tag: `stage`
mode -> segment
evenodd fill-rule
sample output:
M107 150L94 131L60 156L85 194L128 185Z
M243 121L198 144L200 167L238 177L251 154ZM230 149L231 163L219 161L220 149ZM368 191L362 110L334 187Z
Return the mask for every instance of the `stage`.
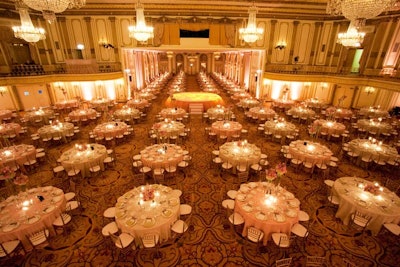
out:
M173 107L182 108L189 112L189 106L192 104L203 104L203 110L205 111L209 108L213 107L217 105L224 105L224 101L218 94L203 92L183 92L181 93L176 93L171 96L166 100L165 105L168 107Z

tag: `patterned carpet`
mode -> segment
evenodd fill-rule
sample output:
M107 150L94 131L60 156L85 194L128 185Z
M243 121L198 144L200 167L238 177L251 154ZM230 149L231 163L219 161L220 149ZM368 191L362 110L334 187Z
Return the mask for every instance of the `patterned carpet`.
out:
M139 184L133 179L130 158L151 143L147 133L154 121L154 117L163 107L163 102L168 96L162 92L153 103L146 120L134 126L135 136L125 143L115 146L117 161L115 166L105 171L100 176L77 181L77 192L84 208L82 212L74 215L68 236L61 234L51 237L49 244L26 254L0 261L0 266L199 266L274 266L276 260L284 257L284 251L278 249L271 240L265 248L252 243L241 236L241 229L231 227L221 204L222 200L227 198L226 193L229 189L237 189L238 185L233 183L234 176L222 179L216 170L211 168L211 150L218 149L218 145L207 139L204 129L207 125L199 115L193 115L187 125L192 131L184 146L193 158L190 168L186 173L180 173L167 184L183 191L181 202L190 203L193 207L190 228L182 237L163 243L160 249L161 257L155 257L154 251L142 249L133 250L122 253L100 234L104 223L102 215L105 209L114 205L118 197ZM399 266L400 258L400 243L398 237L384 231L373 237L367 230L363 235L344 226L341 221L335 218L335 209L327 204L327 192L323 182L324 178L317 174L311 176L302 171L295 172L290 166L287 174L280 182L301 201L301 208L311 214L310 235L305 243L299 237L286 254L294 259L292 266L305 266L306 255L312 255L325 257L329 266L343 266L342 259L346 258L360 266ZM68 182L53 177L52 168L60 154L79 140L70 143L47 148L48 161L29 174L29 187L52 185L68 190ZM248 142L257 144L267 156L272 167L283 160L279 153L281 145L265 139L258 133L256 124L246 121L242 110L234 109L237 119L249 132L247 138ZM387 178L398 179L399 174L383 170L366 171L352 164L345 159L341 159L337 172L329 175L330 180L345 176L356 176L383 183ZM88 140L88 132L95 127L95 123L81 127L80 140ZM319 140L329 146L337 157L341 144ZM298 124L302 138L309 138L306 132L306 126ZM226 104L233 104L227 96L222 94ZM195 77L188 77L188 85L194 82ZM106 121L111 114L104 114L101 119ZM32 143L28 137L22 142Z

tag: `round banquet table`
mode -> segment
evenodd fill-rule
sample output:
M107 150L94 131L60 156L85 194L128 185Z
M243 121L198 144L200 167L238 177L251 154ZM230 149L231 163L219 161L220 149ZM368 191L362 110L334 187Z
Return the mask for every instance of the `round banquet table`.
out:
M252 97L249 93L245 92L237 92L239 93L235 93L230 97L234 100L240 100L249 98L253 98Z
M29 160L36 160L36 150L34 146L25 144L21 144L14 146L6 147L0 150L0 167L8 166L12 167L13 166L18 165L23 168L23 164Z
M292 100L276 99L274 101L273 99L274 106L279 107L277 108L281 108L288 109L292 107L292 106L295 102Z
M243 236L247 236L247 228L252 226L263 231L264 235L263 240L263 244L266 245L272 233L279 232L290 234L292 225L298 222L298 214L300 202L294 195L283 188L266 182L249 182L251 183L242 184L235 199L235 212L238 212L244 219L244 226L242 234ZM266 194L266 192L271 192L272 194Z
M219 151L219 156L223 162L228 162L235 167L240 164L245 163L247 167L254 163L258 163L261 157L261 150L256 145L248 143L245 141L237 141L233 142L227 142L220 146Z
M104 166L103 162L107 155L107 150L105 146L98 144L92 143L94 144L80 145L76 145L63 153L60 157L61 164L66 170L75 169L80 169L82 178L89 176L90 172L89 170L92 165L100 165L101 169L104 170Z
M228 118L233 114L231 110L228 108L221 106L218 106L210 108L207 111L209 118L223 119Z
M329 164L332 154L331 150L330 150L325 146L318 143L307 140L297 140L289 143L289 151L293 158L303 161L310 162L314 164Z
M166 168L170 166L177 166L179 162L183 160L184 153L183 149L179 146L172 144L154 144L156 145L149 146L144 149L140 152L143 165L149 167L153 169L158 168Z
M66 202L63 191L58 188L50 186L42 187L32 188L24 192L9 197L0 203L0 223L1 227L0 234L0 243L17 239L21 241L25 249L29 250L32 248L27 237L29 235L44 228L49 229L54 236L55 233L52 224L57 217L65 210ZM38 196L43 196L43 201L39 200Z
M400 198L393 192L382 186L382 192L379 187L374 187L374 183L361 178L351 177L343 177L336 180L333 186L333 194L339 198L339 206L335 216L341 219L346 226L350 222L351 216L356 210L372 217L367 227L375 235L379 233L381 226L385 223L393 223L398 224L400 221ZM366 184L370 190L365 189Z
M379 118L379 117L383 118L388 116L389 114L388 112L375 107L364 107L366 108L361 108L358 113L358 115L363 116L369 118Z
M186 110L182 108L165 108L160 111L160 115L164 118L175 120L179 118L183 118L186 114Z
M51 138L61 136L65 142L66 140L66 135L71 134L73 134L74 130L74 124L67 122L60 123L62 122L59 123L54 125L46 125L38 129L37 133L38 133L41 138Z
M12 111L10 110L0 110L0 120L7 119L12 117Z
M124 109L119 109L115 111L113 115L116 119L125 120L131 120L135 118L140 118L140 112L138 109L134 108L122 108Z
M367 119L361 119L357 121L357 126L362 129L364 129L367 131L376 132L377 134L388 133L392 132L393 130L393 128L391 124L385 122L381 122L373 120Z
M9 135L14 134L18 136L21 129L21 126L17 123L3 123L5 124L0 124L0 136L1 136L5 137Z
M72 108L76 108L80 105L79 104L78 100L74 99L70 100L65 100L57 102L53 105L58 109L63 109Z
M326 132L330 135L335 134L340 135L344 133L346 128L346 127L344 124L334 121L319 119L317 121L316 119L313 123L316 127L320 127L320 131L322 132Z
M218 95L213 93L199 92L180 92L182 93L177 93L171 96L166 100L165 105L168 107L179 107L185 109L188 113L190 104L203 104L203 110L206 110L217 105L223 105L224 103L223 99Z
M28 112L25 114L25 118L31 122L32 122L39 121L37 120L43 121L47 124L48 124L50 119L54 117L54 111L49 109L38 109L40 110L36 110Z
M254 107L249 109L248 113L251 117L259 119L265 119L269 120L274 118L276 116L276 112L273 109L261 107Z
M389 161L398 157L398 153L396 148L385 144L379 144L379 142L372 142L372 140L366 139L354 139L348 143L350 151L357 153L361 157L365 157L373 159L371 160L376 160Z
M99 110L105 110L109 107L108 106L112 104L113 100L109 99L99 98L100 99L95 99L90 101L90 104L92 108Z
M168 121L163 121L156 123L152 126L152 129L156 131L158 137L164 137L179 136L179 134L184 132L185 128L185 126L183 123L175 121L170 121L166 120Z
M119 135L122 135L127 131L128 127L126 123L124 122L108 122L97 125L93 130L93 132L96 136L101 137L115 137Z
M141 99L152 100L156 98L154 94L147 92L140 92L142 93L139 93L138 92L137 97Z
M127 233L133 236L137 245L141 245L141 238L148 233L154 233L158 235L161 242L167 241L171 236L171 227L176 220L179 219L180 204L179 195L169 187L159 184L151 184L149 185L136 187L118 198L116 205L116 212L115 221L122 232ZM146 197L153 195L154 198Z
M296 126L292 123L285 121L279 121L276 120L272 121L267 121L265 122L264 127L265 131L269 130L272 134L273 135L279 135L284 136L292 134L296 131Z
M239 103L240 106L244 108L248 109L259 106L260 104L260 103L257 99L251 98L244 98L246 99L241 99Z
M144 99L132 99L130 100L125 104L130 107L139 109L143 109L149 104L148 100Z
M97 114L96 110L92 109L78 109L69 113L69 118L74 121L74 120L79 121L85 120L92 119L96 118L96 114Z
M240 123L232 121L217 121L211 124L211 131L215 132L218 136L223 135L227 136L229 138L228 139L232 136L236 134L240 134L242 129L242 125Z
M351 118L353 114L353 113L350 109L338 108L334 107L330 107L326 109L326 116L331 117L347 118Z
M296 116L300 118L306 117L307 118L313 117L315 115L315 111L314 111L311 109L300 107L292 107L289 111L288 109L288 114L292 116Z
M309 99L308 99L303 102L305 103L307 107L314 108L320 108L324 107L327 103L326 102L319 99L313 98Z

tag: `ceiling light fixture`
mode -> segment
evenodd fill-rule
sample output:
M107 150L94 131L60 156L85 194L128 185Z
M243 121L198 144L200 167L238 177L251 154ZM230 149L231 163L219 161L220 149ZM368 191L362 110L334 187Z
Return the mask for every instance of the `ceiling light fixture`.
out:
M331 15L337 16L342 15L351 21L355 22L357 27L361 27L365 25L366 20L377 16L384 11L389 9L393 7L397 0L328 0L327 5L326 12Z
M142 4L141 5L140 0L139 0L136 6L135 5L136 13L136 26L129 26L128 29L129 33L129 37L135 39L141 43L145 43L150 39L154 37L154 31L153 27L149 26L146 26L146 24L144 14L144 8Z
M253 43L262 38L264 32L264 28L257 28L256 19L257 8L256 7L253 2L253 6L250 7L248 11L249 15L247 26L244 28L240 28L239 31L239 38L243 40L248 43Z
M31 43L35 43L46 38L45 34L45 30L42 28L34 27L34 26L29 15L28 10L26 7L21 6L17 6L18 11L20 15L21 26L16 26L12 27L13 32L15 37L18 38L25 40L27 42Z
M44 19L51 23L55 21L56 17L55 13L60 13L64 12L67 8L79 8L85 5L86 4L86 0L22 0L27 6L35 10L40 11L42 12L43 16Z
M363 41L365 36L365 32L361 32L354 26L354 22L350 22L347 32L343 32L338 34L337 43L338 43L346 47L360 47Z

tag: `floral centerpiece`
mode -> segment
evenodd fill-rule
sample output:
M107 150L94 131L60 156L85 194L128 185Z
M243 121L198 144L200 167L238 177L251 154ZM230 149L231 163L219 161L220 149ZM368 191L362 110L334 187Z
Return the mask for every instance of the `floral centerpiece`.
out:
M145 201L149 201L154 199L155 195L154 193L155 191L154 189L150 187L146 187L142 192L143 196L143 200Z
M368 183L364 185L364 191L367 192L368 192L374 195L379 195L380 193L383 189L384 188L380 187L378 183L373 183L375 184L369 183Z
M287 172L286 164L282 162L276 165L275 168L271 168L267 170L266 171L266 178L268 182L273 182L271 181L277 180L278 185L280 182L281 177Z
M2 168L1 171L0 175L2 180L7 180L15 177L15 172L8 166L6 166Z

